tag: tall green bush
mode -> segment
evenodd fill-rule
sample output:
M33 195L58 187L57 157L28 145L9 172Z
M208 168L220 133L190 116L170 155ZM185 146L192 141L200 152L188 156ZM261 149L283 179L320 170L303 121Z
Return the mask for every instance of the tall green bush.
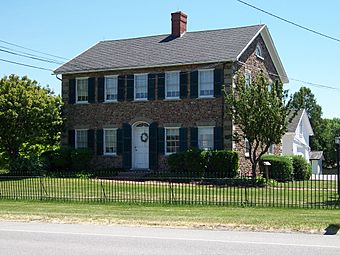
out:
M308 180L311 176L312 172L311 170L311 166L302 156L298 155L299 156L292 156L293 170L294 180L302 181L303 180Z
M239 154L235 151L230 151L220 150L218 151L206 151L202 152L203 156L205 160L206 177L231 178L235 178L238 174L239 166Z
M268 170L269 178L278 181L288 181L292 180L293 176L293 164L291 158L286 156L268 155L264 155L261 157L260 164L260 169L263 174L265 173L265 167L263 163L265 161L267 161L272 165L268 166Z

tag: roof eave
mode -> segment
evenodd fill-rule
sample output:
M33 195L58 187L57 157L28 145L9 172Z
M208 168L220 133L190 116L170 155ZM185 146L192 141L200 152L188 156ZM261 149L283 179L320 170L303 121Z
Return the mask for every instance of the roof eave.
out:
M245 47L239 54L236 59L239 60L243 54L253 41L257 38L260 33L262 37L270 55L274 65L282 82L285 83L289 83L289 80L285 70L279 56L269 32L267 26L263 25Z

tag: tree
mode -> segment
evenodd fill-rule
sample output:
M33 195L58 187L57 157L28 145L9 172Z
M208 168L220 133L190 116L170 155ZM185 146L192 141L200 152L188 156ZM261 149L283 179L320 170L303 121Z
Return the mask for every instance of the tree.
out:
M38 85L37 81L31 80L25 76L21 78L15 75L11 75L8 77L3 77L0 81L0 153L2 153L11 160L15 160L21 157L34 147L45 147L53 145L59 142L62 121L61 112L62 102L60 96L55 96L51 90L47 88L43 88Z
M323 120L322 131L322 137L324 145L322 149L323 149L325 160L325 165L328 166L332 167L335 165L336 161L336 156L335 147L336 149L335 142L335 137L340 135L340 119L338 118L335 118L331 119L325 119Z
M287 117L291 111L288 104L285 103L288 96L288 91L283 90L283 84L277 81L272 85L271 89L268 89L269 82L263 73L258 74L250 85L246 85L244 77L239 73L236 78L235 85L232 92L226 95L226 103L228 108L228 112L232 117L235 124L238 125L241 131L234 134L234 139L238 141L247 139L249 143L249 158L252 165L252 177L256 178L257 166L262 155L266 153L271 145L280 143L282 137L287 129L288 121Z
M326 145L322 136L323 131L322 127L323 123L322 117L322 109L320 105L318 105L314 95L309 88L305 87L301 87L299 91L294 93L290 107L293 109L302 109L302 108L306 109L310 121L315 135L311 137L310 141L312 150L322 150Z

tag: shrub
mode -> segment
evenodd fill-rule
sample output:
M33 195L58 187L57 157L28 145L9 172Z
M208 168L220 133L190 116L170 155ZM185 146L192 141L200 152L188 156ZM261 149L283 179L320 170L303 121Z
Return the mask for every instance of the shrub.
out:
M93 154L90 149L75 149L68 147L63 147L52 151L45 152L43 155L46 159L48 163L48 167L50 172L59 172L80 171L87 170L91 159Z
M293 176L293 166L291 158L286 156L268 155L264 155L261 157L260 164L260 169L262 173L265 173L265 168L263 164L264 161L268 161L271 165L268 168L268 170L269 178L278 181L288 181L292 180Z
M176 176L193 177L201 177L212 178L216 177L223 178L231 178L236 177L238 172L239 166L239 156L237 152L220 150L222 151L204 151L196 149L191 149L186 152L182 152L170 155L168 158L168 163L171 173L176 174Z
M308 180L311 176L311 167L309 163L301 156L300 155L298 156L292 156L293 170L294 180L298 180L299 181L304 180Z
M221 150L217 151L206 151L202 152L203 156L205 160L206 172L206 177L232 178L236 177L238 173L239 165L239 154L234 151L230 151Z
M11 175L22 176L29 176L40 175L44 174L47 168L46 166L46 162L43 158L35 156L25 158L23 157L10 160L9 161L9 165L10 173Z

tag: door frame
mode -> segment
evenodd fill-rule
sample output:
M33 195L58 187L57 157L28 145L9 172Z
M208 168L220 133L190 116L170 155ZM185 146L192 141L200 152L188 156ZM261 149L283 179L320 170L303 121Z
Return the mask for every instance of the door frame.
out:
M138 125L142 124L146 124L148 128L148 140L150 136L150 125L148 122L144 121L136 121L132 126L132 130L131 128L132 136L131 134L132 140L132 170L149 170L150 163L149 160L150 155L149 146L149 142L151 141L148 141L147 152L147 167L145 168L136 168L135 164L135 160L136 154L135 156L136 150L135 148L136 144L136 140L139 139L140 139L140 137L136 137L135 132L138 127Z

